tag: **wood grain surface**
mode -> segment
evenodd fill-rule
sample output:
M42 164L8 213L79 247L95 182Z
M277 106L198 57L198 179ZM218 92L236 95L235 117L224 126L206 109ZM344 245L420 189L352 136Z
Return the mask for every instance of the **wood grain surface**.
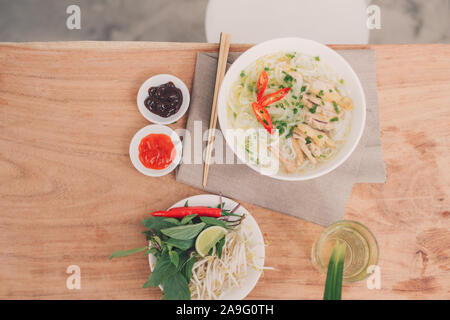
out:
M142 82L153 74L173 73L191 87L197 51L217 51L215 44L127 42L63 42L59 43L0 43L0 299L161 299L160 289L142 289L149 272L147 257L141 255L110 261L107 257L115 250L145 246L141 222L153 210L164 209L183 198L204 192L175 181L173 173L161 178L146 177L134 169L127 153L133 133L149 123L139 114L136 104L136 94ZM449 170L450 76L450 45L384 45L367 47L376 50L382 143L387 172L387 184L359 184L355 186L344 218L360 221L374 232L380 245L381 290L369 290L364 282L344 286L343 299L450 299L450 174ZM324 228L292 217L244 203L258 221L267 242L266 265L277 269L266 271L248 299L322 299L325 276L314 269L310 259L311 245ZM68 265L78 265L81 269L81 290L67 290L66 284ZM231 51L242 51L250 46L231 46ZM171 127L184 127L184 119ZM356 46L333 46L340 49Z

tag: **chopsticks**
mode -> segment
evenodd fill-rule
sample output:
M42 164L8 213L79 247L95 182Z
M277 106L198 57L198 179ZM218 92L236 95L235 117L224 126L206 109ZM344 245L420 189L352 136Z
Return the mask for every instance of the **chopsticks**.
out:
M203 174L203 180L202 184L205 188L207 181L209 169L209 163L211 158L212 148L217 120L217 103L219 90L223 79L225 74L230 43L230 34L222 32L220 39L219 52L214 94L212 106L207 145L206 155Z

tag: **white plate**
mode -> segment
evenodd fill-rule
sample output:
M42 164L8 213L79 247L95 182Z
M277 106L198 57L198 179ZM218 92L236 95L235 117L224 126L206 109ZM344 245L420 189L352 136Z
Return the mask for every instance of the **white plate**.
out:
M166 74L159 74L148 79L142 84L138 92L137 97L137 104L140 112L145 118L151 122L159 124L170 124L180 119L184 115L187 110L189 106L190 100L190 96L189 91L186 85L178 78L172 75ZM151 112L145 107L144 102L148 95L148 89L151 87L158 86L166 83L172 81L176 87L180 89L183 97L183 101L181 106L177 113L169 117L165 118L157 115Z
M262 266L264 265L265 253L264 240L260 229L256 221L246 209L241 206L234 212L240 215L245 214L246 216L242 224L243 227L248 227L252 235L249 244L253 249L255 253L257 265ZM224 293L221 300L242 300L248 295L255 286L259 279L262 271L249 268L247 277L242 283L241 287L232 289ZM218 195L205 194L190 197L179 201L169 208L178 207L183 207L187 200L190 206L207 206L216 207L220 201ZM225 202L225 209L233 209L238 203L226 197L222 197L222 201ZM152 272L156 262L156 256L149 254L149 263Z
M245 163L253 169L260 173L259 168L247 161L245 156L238 151L233 141L233 135L226 130L229 128L227 114L227 97L233 83L238 79L242 70L252 63L259 57L268 54L282 51L293 52L293 51L314 56L320 56L321 61L325 62L333 69L337 72L344 81L350 96L353 100L355 106L352 114L351 129L346 142L334 158L312 170L299 174L288 174L279 171L278 173L270 176L271 177L283 180L306 180L316 178L330 172L339 166L349 157L356 147L362 135L364 129L366 117L366 104L365 95L359 79L356 74L344 58L334 51L326 46L314 41L300 38L280 38L261 43L251 48L238 57L229 69L226 74L221 85L218 100L218 117L221 129L229 146L243 163Z
M181 160L182 152L182 144L180 139L177 133L170 128L166 126L160 125L148 125L137 132L132 139L130 145L129 153L131 161L134 166L137 170L143 174L148 176L159 177L167 174L174 170ZM139 145L141 140L149 134L164 134L168 135L171 139L174 145L176 152L175 158L169 166L165 168L160 170L156 170L147 168L140 162L139 157Z

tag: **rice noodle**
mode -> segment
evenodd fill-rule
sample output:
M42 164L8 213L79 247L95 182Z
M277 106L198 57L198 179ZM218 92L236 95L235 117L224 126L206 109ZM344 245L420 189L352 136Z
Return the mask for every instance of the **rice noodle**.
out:
M313 56L294 52L290 53L284 52L278 52L260 57L244 69L239 78L233 83L227 98L227 117L232 129L244 129L240 132L262 127L253 113L252 102L256 101L256 84L262 71L267 70L269 81L265 94L269 94L278 90L282 86L286 84L283 80L287 73L295 79L292 83L292 88L284 99L267 107L276 130L277 121L287 123L285 128L279 135L271 135L269 142L257 141L260 143L259 148L265 148L279 142L278 148L282 156L287 159L295 159L296 153L290 141L289 129L298 124L304 122L305 116L309 111L305 108L294 107L293 103L300 96L309 91L311 81L316 78L331 82L343 96L348 96L345 86L341 81L339 74L332 69L329 65ZM352 112L342 109L341 118L338 122L333 123L334 129L329 132L330 136L336 144L336 148L324 147L316 165L306 159L301 166L296 168L296 173L302 173L326 162L336 156L345 141L350 130ZM263 169L271 163L270 159L263 159L259 157L250 155L245 145L237 145L238 152L255 165ZM285 103L284 107L277 106L281 102Z

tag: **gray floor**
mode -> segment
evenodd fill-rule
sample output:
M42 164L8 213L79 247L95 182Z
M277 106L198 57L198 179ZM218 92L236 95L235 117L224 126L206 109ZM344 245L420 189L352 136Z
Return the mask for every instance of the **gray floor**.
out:
M208 0L60 0L0 0L0 41L44 41L67 40L135 40L158 41L205 42L204 19ZM371 32L370 43L450 43L450 0L375 0L371 2L380 6L381 10L381 22L382 28ZM82 30L68 30L65 23L67 18L66 9L69 4L77 4L81 7L82 17Z

